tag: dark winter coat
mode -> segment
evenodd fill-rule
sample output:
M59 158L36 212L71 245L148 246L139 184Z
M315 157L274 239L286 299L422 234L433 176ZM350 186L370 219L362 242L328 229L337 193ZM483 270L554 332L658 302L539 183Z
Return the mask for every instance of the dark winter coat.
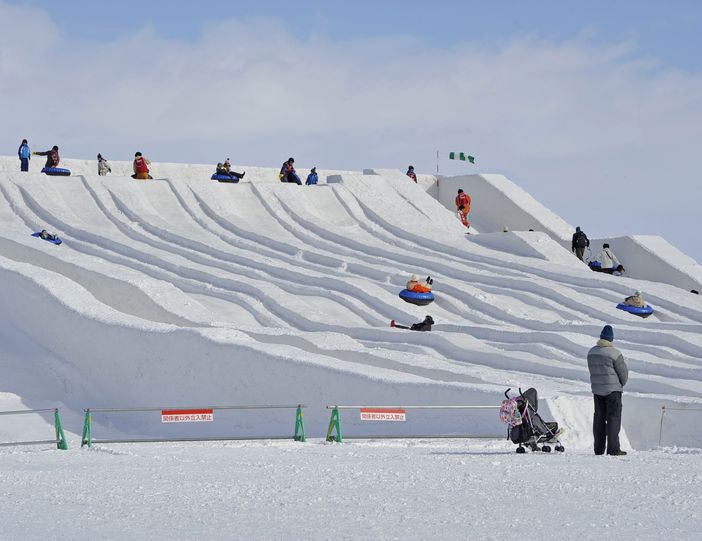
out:
M310 173L307 178L306 181L306 185L316 185L318 182L318 177L317 173Z
M60 160L59 154L58 150L51 149L44 152L37 152L36 155L43 156L48 156L44 168L54 168L59 166Z
M591 387L593 394L605 396L615 391L622 392L628 380L628 368L620 351L611 345L613 344L606 340L600 339L594 347L590 349L587 356L588 368L590 373Z
M411 325L410 330L419 331L431 331L431 328L434 323L432 316L427 316L422 322L413 324Z
M590 246L590 242L586 235L583 231L577 231L577 232L573 234L572 241L572 251L574 252L578 246L578 240L582 238L584 239L585 245L583 248L586 246L588 247Z

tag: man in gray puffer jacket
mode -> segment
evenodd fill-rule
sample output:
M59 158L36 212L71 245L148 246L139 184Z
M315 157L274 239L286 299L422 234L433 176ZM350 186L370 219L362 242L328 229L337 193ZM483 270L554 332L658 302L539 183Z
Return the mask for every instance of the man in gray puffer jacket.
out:
M606 451L608 455L621 456L627 454L620 449L619 434L621 423L622 399L622 391L628 380L628 370L621 352L612 345L614 338L613 328L609 325L605 325L600 335L600 339L594 347L589 350L587 358L592 390L594 397L594 418L593 423L594 445L594 451L596 455L602 455Z

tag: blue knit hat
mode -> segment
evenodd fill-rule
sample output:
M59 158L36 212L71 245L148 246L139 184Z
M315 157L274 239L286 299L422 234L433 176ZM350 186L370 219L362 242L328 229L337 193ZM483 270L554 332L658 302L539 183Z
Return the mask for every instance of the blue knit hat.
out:
M614 340L614 334L613 329L611 325L605 325L601 332L600 336L600 340L601 339L611 342Z

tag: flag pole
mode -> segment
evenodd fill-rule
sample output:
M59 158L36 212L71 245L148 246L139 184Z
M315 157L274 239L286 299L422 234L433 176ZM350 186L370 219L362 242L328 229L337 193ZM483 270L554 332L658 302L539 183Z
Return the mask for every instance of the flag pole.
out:
M436 169L437 177L439 174L439 152L437 149L436 156Z

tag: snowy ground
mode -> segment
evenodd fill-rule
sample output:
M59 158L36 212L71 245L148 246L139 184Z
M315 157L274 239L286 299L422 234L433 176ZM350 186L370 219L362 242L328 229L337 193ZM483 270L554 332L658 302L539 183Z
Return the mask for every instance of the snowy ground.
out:
M702 451L669 449L634 453L624 457L598 457L581 453L517 455L507 442L425 441L358 441L341 444L283 442L160 444L126 444L63 452L33 448L0 449L0 491L4 504L0 508L3 539L148 539L504 539L533 538L603 539L698 539L702 530Z
M668 267L657 267L659 281L594 274L554 237L565 225L519 190L499 190L502 206L475 199L477 222L503 224L506 209L518 208L524 230L536 211L544 215L533 231L485 232L468 236L454 214L418 185L396 171L376 175L320 170L321 185L313 187L279 184L276 169L248 168L245 182L223 185L209 180L211 167L155 163L153 182L129 179L129 163L113 163L114 176L96 177L93 163L65 160L75 175L61 178L16 172L16 159L1 158L0 173L0 411L59 407L71 448L67 451L35 447L0 447L0 493L8 504L0 507L2 538L136 539L323 538L496 539L525 537L697 539L702 529L699 492L702 450L702 307L699 296L665 282ZM304 404L308 438L325 434L331 405L499 405L506 387L539 389L541 415L564 426L565 455L516 455L512 445L461 440L324 443L99 444L91 450L77 447L85 408L111 408ZM162 424L159 412L94 414L94 437L109 438L292 435L295 411L277 410L216 410L213 422ZM585 357L605 323L612 324L631 373L624 397L622 444L636 450L624 458L592 457L592 403ZM495 410L408 410L406 423L367 423L355 411L343 410L344 435L394 434L483 435L502 433ZM51 438L51 415L0 416L0 443ZM397 296L411 273L433 276L436 301L427 308L406 304ZM616 309L617 302L640 288L656 311L646 321ZM410 324L430 313L437 323L429 334L390 329L389 320ZM65 242L59 247L29 235L42 228L57 232ZM662 405L668 409L662 434L659 423Z

